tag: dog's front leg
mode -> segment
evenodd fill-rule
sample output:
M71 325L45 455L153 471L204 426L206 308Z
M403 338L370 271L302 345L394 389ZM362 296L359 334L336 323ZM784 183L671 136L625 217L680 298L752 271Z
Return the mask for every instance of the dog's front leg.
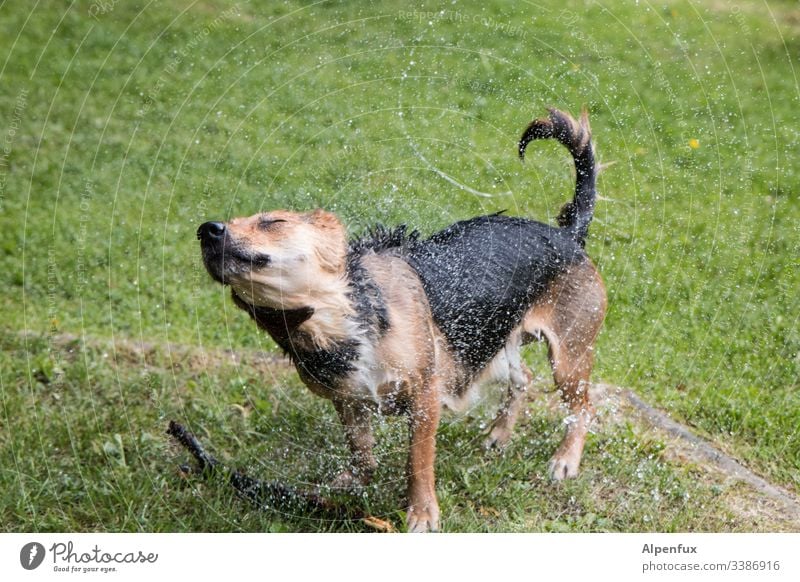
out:
M439 527L439 509L435 491L434 463L435 459L435 442L440 414L440 401L438 393L438 383L434 380L422 388L413 398L410 409L410 446L407 471L408 475L408 503L407 524L409 532L418 532L437 531Z
M346 439L352 455L351 466L343 471L334 479L332 486L339 488L349 488L360 485L367 485L371 480L377 463L373 454L374 441L371 422L372 412L364 403L334 400L334 405L344 428Z

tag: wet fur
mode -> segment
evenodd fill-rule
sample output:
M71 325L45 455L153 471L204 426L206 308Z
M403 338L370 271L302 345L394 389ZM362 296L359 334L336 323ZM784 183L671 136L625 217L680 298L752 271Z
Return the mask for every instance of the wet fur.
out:
M547 340L555 382L572 414L563 440L551 462L550 473L554 479L576 476L593 409L588 396L588 384L593 362L593 344L605 315L606 297L602 281L583 248L595 200L595 167L587 115L578 120L552 109L549 118L531 122L520 140L520 156L532 139L553 137L566 146L575 160L577 175L575 196L562 212L557 227L499 213L459 222L425 239L405 227L377 229L347 244L344 227L333 214L320 210L307 214L277 211L222 223L205 223L198 232L206 266L213 278L231 287L234 302L267 331L292 359L304 383L314 392L331 400L341 419L353 459L334 484L347 487L368 482L376 466L370 422L373 413L404 414L409 418L410 440L408 466L408 526L410 531L427 531L439 528L439 511L434 488L435 437L442 406L462 409L483 384L505 385L508 395L487 436L486 446L504 447L522 408L531 376L520 356L520 347L531 340Z

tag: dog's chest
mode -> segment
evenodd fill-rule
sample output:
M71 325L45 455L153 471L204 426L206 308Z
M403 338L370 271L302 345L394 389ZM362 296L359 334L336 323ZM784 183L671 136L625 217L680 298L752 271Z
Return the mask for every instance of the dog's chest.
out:
M372 403L380 410L392 411L398 408L400 376L377 358L373 346L369 344L356 344L351 348L326 351L306 352L289 350L290 355L302 380L312 391L324 397L342 400L355 400Z
M355 370L354 365L358 357L358 345L349 343L338 345L330 349L306 350L299 349L287 341L283 347L294 363L301 377L306 384L314 384L329 390L339 390L348 377Z
M397 405L398 394L401 387L401 381L402 375L385 361L381 360L372 344L365 344L361 346L358 360L354 363L354 371L345 378L346 388L353 397L362 400L371 400L380 408L394 409Z

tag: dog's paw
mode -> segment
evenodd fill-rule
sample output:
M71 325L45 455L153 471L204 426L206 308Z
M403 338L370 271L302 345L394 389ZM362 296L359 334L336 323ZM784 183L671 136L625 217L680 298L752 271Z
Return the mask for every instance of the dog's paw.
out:
M574 456L557 454L550 460L548 474L553 481L561 481L567 478L574 478L578 476L580 457L574 458Z
M503 450L510 442L512 431L503 426L494 426L483 442L483 448L486 450Z
M345 469L334 478L330 484L330 488L344 490L357 490L369 484L371 475L359 474L350 469Z
M412 506L408 509L407 518L407 531L411 533L439 532L439 509L437 504L433 503L425 506Z

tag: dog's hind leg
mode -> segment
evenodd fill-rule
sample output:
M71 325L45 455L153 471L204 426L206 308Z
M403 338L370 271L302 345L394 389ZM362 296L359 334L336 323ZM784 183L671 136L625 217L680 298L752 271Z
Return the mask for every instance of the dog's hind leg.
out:
M502 405L491 425L488 436L484 441L484 447L488 449L494 448L503 449L509 441L520 412L526 401L527 389L532 379L532 374L522 360L520 352L521 343L519 332L515 332L505 348L504 358L507 363L508 371L507 385L508 387L506 399Z
M552 479L557 480L577 476L586 436L595 411L589 397L590 377L593 365L594 342L602 324L606 307L606 294L602 281L591 262L587 260L571 267L551 284L547 294L527 315L524 324L526 330L533 334L537 329L544 333L549 345L549 356L557 388L570 411L564 438L550 462L549 472Z
M355 486L368 484L371 480L377 464L373 452L373 448L375 444L371 422L372 411L363 403L335 400L333 402L344 428L346 439L352 455L351 466L340 473L332 482L332 486L336 488L350 488Z

